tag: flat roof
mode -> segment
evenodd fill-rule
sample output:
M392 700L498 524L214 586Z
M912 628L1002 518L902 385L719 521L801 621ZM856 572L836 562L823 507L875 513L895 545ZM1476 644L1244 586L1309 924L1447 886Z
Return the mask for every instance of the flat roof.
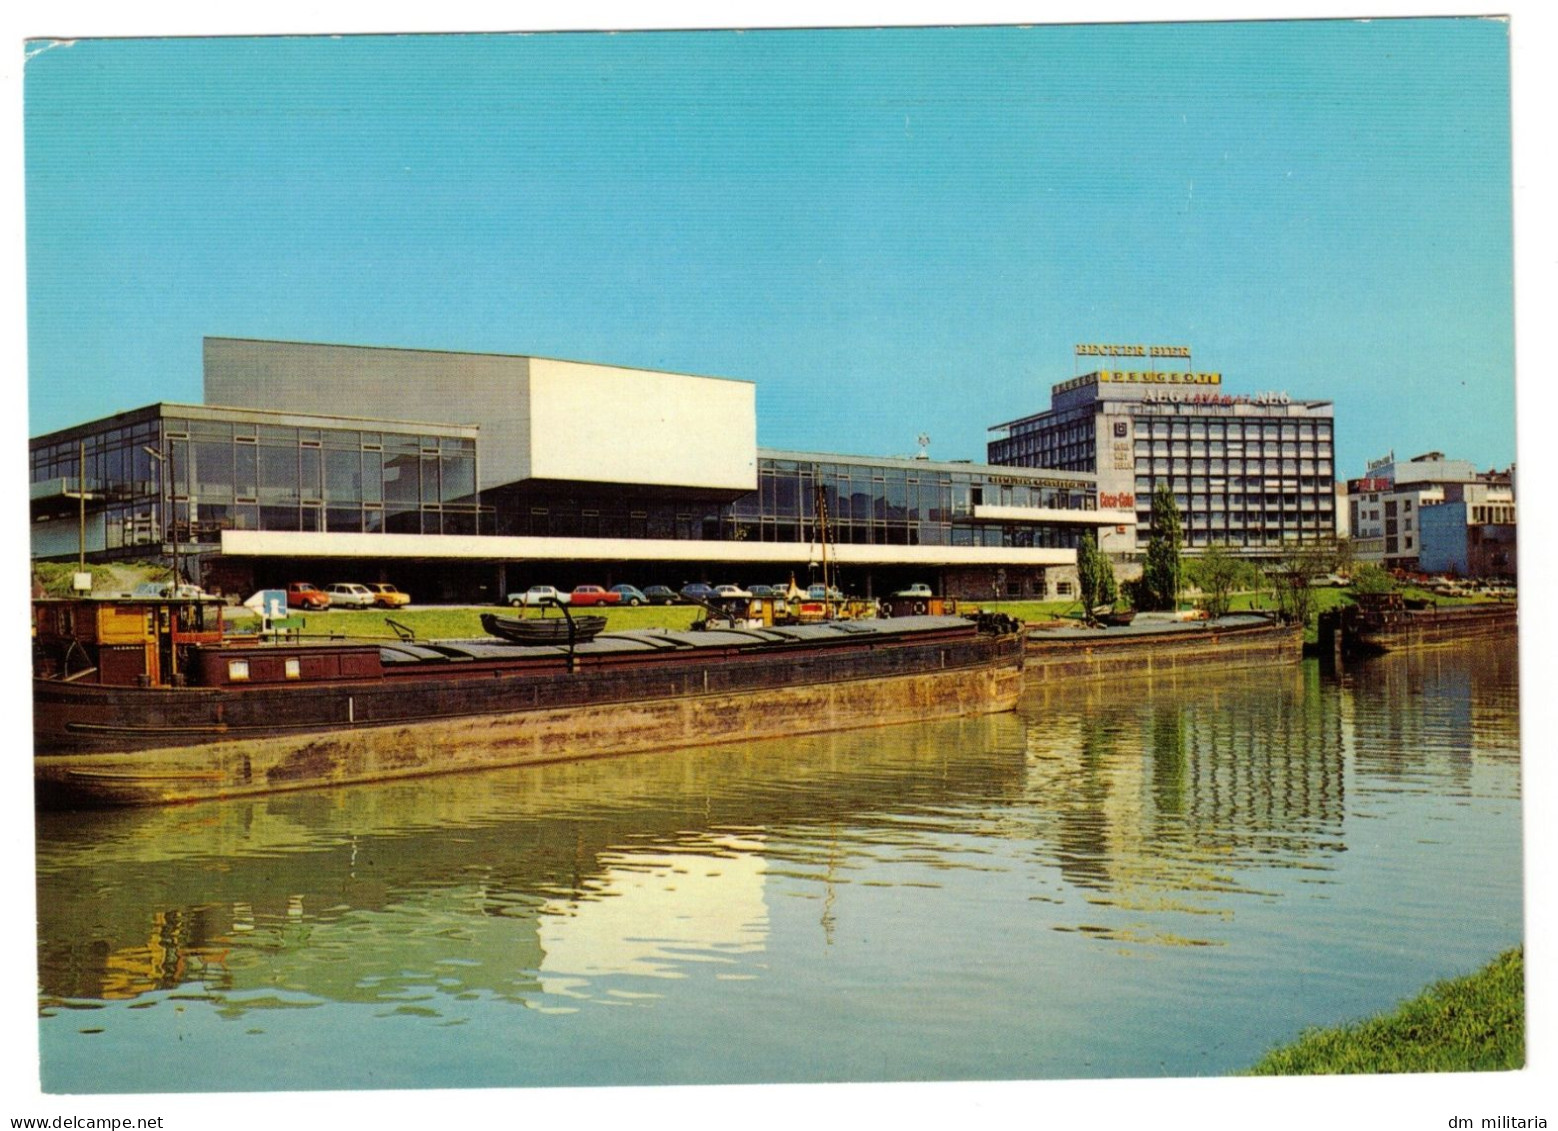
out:
M1168 408L1186 410L1180 415L1193 416L1205 411L1209 414L1227 415L1229 410L1246 410L1235 415L1280 414L1281 410L1297 407L1311 409L1335 405L1333 400L1291 398L1286 404L1256 404L1246 401L1237 401L1232 404L1202 404L1168 401L1148 402L1130 398L1096 398L1065 409L1049 408L1001 423L988 426L987 431L997 431L1032 422L1065 412L1076 411L1089 412L1095 405L1122 406L1129 408L1143 407L1157 410ZM1247 394L1219 394L1226 396L1243 396Z
M56 442L150 419L164 419L169 417L273 424L286 427L323 428L358 428L443 434L475 439L479 437L479 425L348 416L259 409L241 407L186 404L171 402L156 402L30 438L30 446Z
M313 347L371 352L384 352L434 354L446 356L543 360L649 373L655 373L756 385L753 380L714 375L572 358L563 358L540 354L496 351L457 350L408 346L393 346L264 338L252 338L217 335L204 335L203 341L235 342L249 344Z
M1049 480L1061 479L1075 482L1079 486L1090 486L1097 480L1094 473L1063 471L1052 469L1021 467L964 461L941 461L908 457L882 457L758 448L757 457L802 462L844 464L926 470L953 473L970 473L1007 478L1023 478Z

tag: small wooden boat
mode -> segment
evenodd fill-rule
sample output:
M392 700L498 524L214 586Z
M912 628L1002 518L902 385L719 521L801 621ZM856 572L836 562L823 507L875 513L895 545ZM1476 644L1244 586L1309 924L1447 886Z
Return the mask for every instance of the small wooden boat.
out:
M585 643L595 638L606 626L607 618L603 616L580 616L568 618L524 619L484 613L479 617L484 630L490 635L516 643L535 645L550 644L567 645L571 639L576 643Z
M1115 626L1122 627L1132 624L1136 615L1136 610L1112 611L1113 610L1096 615L1099 623L1106 627Z

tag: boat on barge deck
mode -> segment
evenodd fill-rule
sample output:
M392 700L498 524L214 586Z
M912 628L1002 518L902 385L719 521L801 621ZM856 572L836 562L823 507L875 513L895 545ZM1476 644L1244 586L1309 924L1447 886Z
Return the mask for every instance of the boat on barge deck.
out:
M917 617L703 631L644 630L601 634L584 643L529 645L500 640L336 642L223 638L220 604L193 600L37 602L33 691L36 789L45 807L153 804L293 789L1004 711L1014 708L1021 688L1022 631L1006 618Z

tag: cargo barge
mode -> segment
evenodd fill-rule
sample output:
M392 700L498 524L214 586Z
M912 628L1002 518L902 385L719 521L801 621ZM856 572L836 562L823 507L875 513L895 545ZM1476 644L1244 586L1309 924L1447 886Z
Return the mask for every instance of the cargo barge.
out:
M1298 663L1303 654L1303 626L1256 614L1235 614L1212 620L1159 619L1155 614L1140 614L1129 623L1098 627L1029 625L1026 646L1026 675L1031 681L1100 678L1127 675L1171 674L1192 669Z
M1458 643L1465 640L1504 637L1515 639L1518 629L1518 606L1512 602L1495 602L1439 607L1426 602L1409 602L1397 593L1356 595L1356 604L1340 607L1321 615L1319 632L1322 654L1364 655Z
M1021 626L1007 618L930 616L701 631L647 630L601 634L584 643L531 645L500 640L343 642L236 641L224 637L220 605L197 600L96 601L59 599L36 604L33 691L37 803L46 808L155 804L242 795L1004 711L1017 705L1024 659Z

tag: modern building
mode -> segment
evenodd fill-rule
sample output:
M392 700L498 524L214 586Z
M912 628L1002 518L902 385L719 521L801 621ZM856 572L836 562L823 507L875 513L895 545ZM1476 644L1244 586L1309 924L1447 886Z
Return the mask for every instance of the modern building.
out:
M1516 515L1513 470L1478 472L1470 461L1447 459L1442 452L1429 452L1403 461L1392 454L1369 462L1366 476L1348 481L1350 518L1354 559L1391 569L1481 577L1510 577L1516 574Z
M204 405L156 404L35 438L32 442L33 557L71 559L83 544L93 560L180 554L184 575L232 593L293 580L390 580L428 599L494 600L531 584L736 582L803 580L826 558L853 591L872 594L924 580L955 596L1069 596L1080 532L1135 521L1129 509L1102 508L1091 474L939 461L758 449L754 386L749 382L532 357L230 339L206 339ZM324 401L362 407L362 414L320 414Z
M1096 368L1053 385L1048 410L993 426L987 456L992 465L1072 471L1097 476L1099 507L1127 511L1131 519L1102 529L1101 549L1128 558L1145 548L1150 535L1151 498L1158 485L1168 483L1180 509L1188 552L1219 543L1251 556L1271 556L1292 542L1328 539L1337 535L1332 402L1296 399L1284 392L1226 393L1221 372L1193 370L1189 346L1077 345L1076 358L1108 357L1133 368Z

